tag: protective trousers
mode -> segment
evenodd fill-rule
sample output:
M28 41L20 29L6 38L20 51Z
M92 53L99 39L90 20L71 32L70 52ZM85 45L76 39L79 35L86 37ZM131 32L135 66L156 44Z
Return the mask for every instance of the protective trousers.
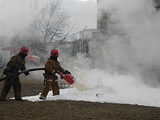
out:
M56 81L52 78L53 79L45 80L45 85L42 91L41 96L44 96L46 98L47 95L51 88L52 86L53 96L55 95L59 95L59 86L57 81Z
M19 80L19 77L13 77L4 81L4 85L1 91L0 98L5 99L10 90L11 86L13 86L14 93L15 99L17 99L21 98L21 84Z

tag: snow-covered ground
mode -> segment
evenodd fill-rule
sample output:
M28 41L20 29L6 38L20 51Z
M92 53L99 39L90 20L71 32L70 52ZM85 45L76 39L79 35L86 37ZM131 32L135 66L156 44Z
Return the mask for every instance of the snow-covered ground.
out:
M148 87L142 82L136 78L132 76L127 76L115 74L110 74L106 72L99 70L91 70L89 71L88 71L77 76L77 80L73 88L64 89L60 89L60 95L56 96L52 96L52 91L50 91L47 97L46 101L49 100L55 101L56 100L68 100L83 101L87 101L105 103L113 103L134 104L147 106L151 106L160 107L160 89L158 88L154 88ZM27 96L22 99L35 102L40 101L39 99L39 95L35 95L37 96Z

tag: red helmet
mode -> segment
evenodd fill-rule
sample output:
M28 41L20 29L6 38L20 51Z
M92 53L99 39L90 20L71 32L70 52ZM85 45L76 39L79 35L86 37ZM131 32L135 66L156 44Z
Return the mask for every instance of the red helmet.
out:
M52 49L50 53L52 54L49 56L54 56L58 57L59 53L60 52L56 49Z
M20 53L28 54L27 53L29 52L29 48L28 48L24 46L20 49Z

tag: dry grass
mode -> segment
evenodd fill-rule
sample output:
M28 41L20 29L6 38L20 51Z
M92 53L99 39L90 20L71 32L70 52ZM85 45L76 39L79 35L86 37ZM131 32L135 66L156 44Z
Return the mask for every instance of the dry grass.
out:
M9 102L0 102L0 120L160 120L160 108L151 107L147 107L132 105L115 104L105 103L97 103L78 101L79 102L73 101L53 101L33 102L26 101L20 102L12 100L7 101Z

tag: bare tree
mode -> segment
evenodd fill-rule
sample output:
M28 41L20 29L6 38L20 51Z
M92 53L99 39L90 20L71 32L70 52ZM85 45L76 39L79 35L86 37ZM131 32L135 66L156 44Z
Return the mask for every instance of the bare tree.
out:
M43 56L42 58L44 58L44 56L42 55L46 55L48 52L49 45L51 45L50 43L54 43L52 45L52 48L56 48L57 47L62 43L69 37L70 37L70 33L74 25L74 24L70 27L69 23L68 22L69 16L66 11L62 8L62 1L60 0L49 0L41 1L41 2L38 0L32 0L31 7L32 14L34 14L34 18L32 23L29 27L31 33L30 34L30 46L34 52L34 53L40 55L38 56ZM38 53L39 52L41 53Z
M18 42L20 46L21 45L23 44L29 46L32 50L32 54L34 54L40 56L42 59L46 57L43 56L48 54L49 46L51 45L52 48L56 48L57 47L62 43L69 37L73 36L73 34L71 34L71 31L74 26L74 22L71 27L70 24L68 22L69 16L62 7L62 1L60 0L47 0L43 1L37 0L32 0L31 5L31 12L34 17L32 18L34 18L31 24L23 32L21 31L16 34L15 35L12 40L12 44L14 44L18 47L20 47L15 44ZM54 44L49 44L52 43Z
M67 22L67 21L69 17L67 13L65 12L61 6L61 0L49 0L46 4L41 10L40 8L40 14L39 18L40 18L38 22L40 32L41 32L44 39L44 44L46 44L46 45L52 42L56 42L55 41L64 39L68 33L69 29L68 31L68 26L69 26Z

